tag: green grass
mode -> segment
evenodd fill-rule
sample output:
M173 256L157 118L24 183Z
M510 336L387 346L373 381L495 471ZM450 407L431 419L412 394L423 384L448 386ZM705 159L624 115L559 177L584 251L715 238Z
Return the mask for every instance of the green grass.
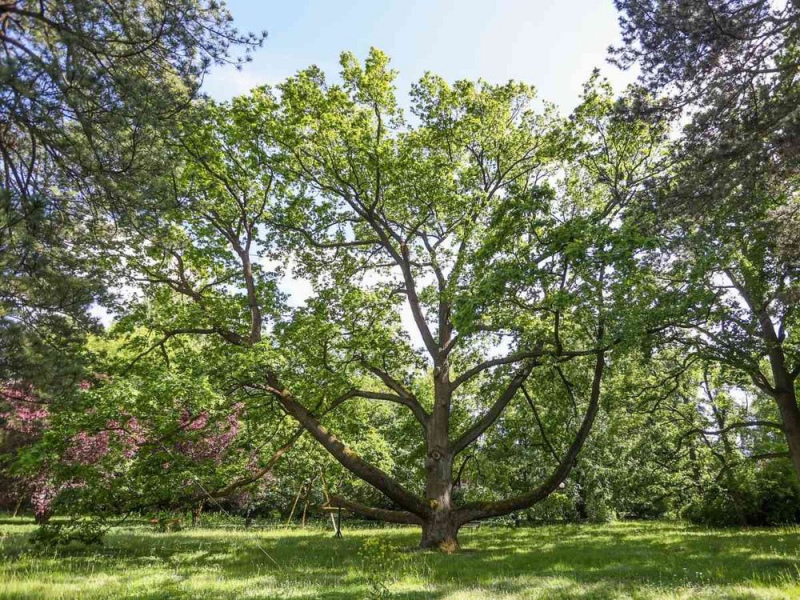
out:
M628 522L605 525L558 525L530 528L485 527L461 531L462 552L452 556L414 550L420 532L414 528L350 529L343 539L334 539L328 529L284 530L194 529L160 535L143 526L117 528L108 535L102 549L35 550L26 540L33 527L27 520L0 519L0 598L31 599L72 598L92 599L241 598L393 598L408 599L579 598L684 599L705 598L800 598L800 528L709 530L671 522Z

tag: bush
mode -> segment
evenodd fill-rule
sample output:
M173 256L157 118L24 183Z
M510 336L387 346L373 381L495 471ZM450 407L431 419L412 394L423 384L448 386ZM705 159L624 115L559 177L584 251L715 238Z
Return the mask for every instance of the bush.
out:
M791 463L787 460L768 462L761 471L757 483L758 521L751 524L766 525L774 525L800 522L800 487Z
M538 522L574 522L578 521L578 517L575 507L575 499L569 494L564 491L559 491L552 494L526 511L527 520Z
M107 528L100 522L93 520L76 520L64 522L48 523L40 525L31 535L28 541L37 546L47 547L66 546L74 542L88 546L95 545L101 545Z
M772 461L759 468L737 474L736 478L725 485L717 483L706 488L703 494L695 498L683 513L686 518L695 523L713 526L733 526L740 525L763 526L796 523L800 522L800 488L791 465L788 461Z

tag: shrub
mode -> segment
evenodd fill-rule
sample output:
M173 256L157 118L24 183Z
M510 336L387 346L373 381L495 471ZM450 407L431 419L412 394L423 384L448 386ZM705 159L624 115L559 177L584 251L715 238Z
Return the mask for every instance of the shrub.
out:
M101 545L107 528L101 522L94 520L76 520L63 522L53 522L42 524L31 534L29 541L35 545L45 547L66 546L73 542L88 546L95 545Z
M739 473L736 478L729 479L726 484L716 483L706 488L702 494L696 497L683 513L685 517L695 523L713 526L725 526L744 525L759 526L774 525L800 522L800 489L791 465L788 461L778 460L765 464L759 468Z

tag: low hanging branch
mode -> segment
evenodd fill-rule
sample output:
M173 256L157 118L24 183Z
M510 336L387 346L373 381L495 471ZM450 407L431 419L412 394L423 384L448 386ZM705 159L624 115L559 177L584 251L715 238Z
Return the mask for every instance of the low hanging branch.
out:
M281 389L275 378L271 377L273 385L267 388L281 403L287 412L291 415L341 464L355 475L374 486L399 505L412 513L422 516L427 515L430 510L419 497L408 491L387 474L362 458L319 423L317 419L302 405L296 401L288 391Z
M330 495L327 505L331 507L337 507L349 510L355 513L368 518L388 522L403 524L420 525L424 523L423 518L411 512L375 508L343 498L337 495Z
M292 448L295 443L305 432L304 428L298 427L286 443L273 453L264 466L254 473L243 478L235 481L222 488L211 493L211 497L220 498L226 497L238 489L252 484L258 481L270 473L281 458Z

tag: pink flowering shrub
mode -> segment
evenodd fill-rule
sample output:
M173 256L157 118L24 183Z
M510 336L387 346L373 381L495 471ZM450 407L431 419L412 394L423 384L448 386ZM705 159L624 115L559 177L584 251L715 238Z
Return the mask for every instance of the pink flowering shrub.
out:
M10 471L11 467L22 453L33 445L40 439L48 420L49 414L47 405L34 394L31 386L16 384L0 385L0 507L9 510L16 511L24 500L33 493L34 479Z
M107 455L109 450L109 440L110 436L108 431L103 431L93 434L83 431L72 437L72 444L67 450L64 456L64 460L70 463L76 463L84 465L90 465L95 464Z
M130 459L136 455L140 447L147 442L147 433L134 416L123 423L117 420L107 420L104 429L96 433L82 431L72 437L72 443L63 456L67 462L85 465L95 465L109 454L112 444L118 444L125 458Z
M36 435L41 431L49 415L47 406L35 396L30 386L7 386L0 389L0 422L5 430L23 434Z
M185 431L203 431L204 435L196 439L182 441L176 444L176 449L182 454L194 460L205 460L210 459L219 463L238 434L239 430L239 421L241 413L244 407L240 402L233 406L231 411L222 421L211 423L207 411L203 411L193 418L186 410L181 417L181 428Z
M36 474L25 477L25 487L14 486L14 499L6 503L16 507L20 498L27 499L39 522L46 522L60 498L80 512L91 506L119 507L119 485L125 481L141 483L139 501L171 504L183 502L183 498L194 498L198 474L211 487L225 485L226 477L239 477L242 469L249 474L259 470L258 452L243 449L238 441L244 405L239 402L224 411L192 408L182 403L154 411L149 403L144 405L148 418L143 420L136 412L135 404L117 408L117 398L130 398L112 386L95 386L85 383L80 386L75 405L65 404L70 410L57 411L37 398L30 387L6 386L0 399L0 429L13 434L28 449L39 443L43 451L28 452L25 470ZM0 503L11 488L5 481L5 465L0 464ZM239 502L249 503L248 495L243 491ZM55 456L60 458L43 463L41 458ZM10 437L6 435L0 438L5 443ZM127 487L125 493L132 497Z

